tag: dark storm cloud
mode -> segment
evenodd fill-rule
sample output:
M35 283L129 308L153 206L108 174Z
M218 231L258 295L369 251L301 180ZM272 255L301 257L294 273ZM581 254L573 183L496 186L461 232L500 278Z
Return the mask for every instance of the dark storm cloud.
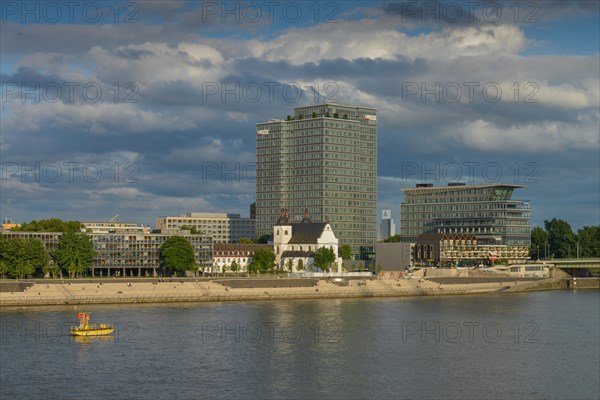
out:
M0 38L0 44L4 54L26 54L36 52L46 52L52 49L57 49L60 45L61 52L66 54L81 53L88 51L92 46L102 46L111 47L125 43L143 43L163 29L137 24L110 25L103 27L88 25L59 25L55 24L45 25L22 25L11 22L4 22L2 26L2 34Z
M566 12L572 15L587 15L590 13L596 13L600 12L600 2L592 0L576 0L572 1L554 0L536 0L535 3L543 11L550 15L557 17L564 16L565 11Z
M49 83L64 82L64 79L57 75L53 74L45 74L33 68L21 66L17 70L16 72L12 74L0 73L0 81L4 84L15 83L19 85L23 84L28 88L32 88L38 85L44 86Z
M143 21L146 20L157 20L161 22L164 22L178 18L178 12L183 12L182 8L186 5L184 1L170 0L168 1L144 1L135 3L138 8L130 8L124 11L131 13L133 13L135 9L136 18Z
M184 106L197 106L202 104L202 90L194 87L188 81L182 80L172 80L168 81L159 81L144 91L145 104L163 105L171 107Z
M459 0L419 0L415 1L404 1L384 3L381 7L384 14L398 16L403 23L409 23L416 27L420 26L439 27L478 25L493 23L512 24L529 24L541 22L546 22L560 18L598 14L600 10L600 2L593 0L570 1L558 0L528 1L496 0L465 1Z

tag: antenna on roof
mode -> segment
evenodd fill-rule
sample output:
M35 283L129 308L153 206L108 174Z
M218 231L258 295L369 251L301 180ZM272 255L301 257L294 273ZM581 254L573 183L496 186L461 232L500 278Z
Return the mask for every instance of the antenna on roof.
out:
M109 220L109 222L120 222L120 219L118 214L116 215Z

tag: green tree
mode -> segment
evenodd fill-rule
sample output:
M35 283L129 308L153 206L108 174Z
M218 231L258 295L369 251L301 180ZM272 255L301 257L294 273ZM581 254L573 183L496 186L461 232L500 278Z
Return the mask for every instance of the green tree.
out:
M242 244L252 244L255 242L252 239L244 237L243 237L239 239L239 243Z
M36 274L45 268L49 260L44 244L39 239L17 238L3 239L0 242L0 275L7 275L14 277L23 278L27 276Z
M163 269L172 271L176 274L195 269L195 259L193 247L188 240L181 236L170 236L161 246L159 254L160 264Z
M27 257L26 262L28 264L28 268L33 268L35 273L42 273L47 267L49 263L50 259L47 252L44 243L39 239L26 239L26 250L25 252Z
M58 244L58 248L54 251L53 256L57 265L68 272L72 278L77 274L85 274L86 270L91 266L95 253L92 243L88 236L79 232L67 232L62 234Z
M586 226L578 230L576 237L576 239L579 244L579 256L583 258L600 257L600 226Z
M395 235L391 236L383 240L383 242L387 243L394 242L399 242L401 241L399 233Z
M14 278L17 263L20 255L21 242L23 239L16 238L6 239L3 238L0 242L0 260L2 271L2 275L7 275Z
M52 263L52 264L48 263L45 267L42 268L42 272L44 276L48 275L53 278L61 277L62 276L61 272L61 268L56 265L56 264Z
M265 272L272 271L275 265L275 261L276 257L274 253L271 249L265 248L261 248L255 250L250 264L248 269L252 272Z
M10 266L9 259L10 255L9 250L10 244L9 239L5 239L4 237L0 236L0 277L4 277L10 274Z
M330 268L332 263L336 260L336 256L332 249L328 247L321 247L315 252L314 259L314 265L320 269L325 272Z
M13 277L23 278L30 275L35 274L36 268L31 261L31 254L28 253L30 249L27 242L30 240L23 238L15 238L15 244L11 250L15 252L14 255L15 255L11 270L11 273Z
M339 251L340 255L343 260L349 260L351 257L351 246L347 244L345 244L341 246Z
M80 232L83 225L78 221L64 221L60 219L56 218L45 220L38 220L40 221L33 220L28 223L23 223L20 227L11 229L12 231L31 232Z
M257 238L256 243L261 244L267 244L272 238L270 234L264 234Z
M550 254L557 258L565 258L573 256L576 248L576 241L574 233L572 231L570 224L563 220L554 218L550 221L546 220L544 221L545 227L548 234L548 241L550 250Z
M236 273L240 268L239 264L234 259L231 264L229 268L232 271L230 272Z
M536 227L531 230L531 235L530 258L535 260L543 258L544 253L546 244L548 241L548 234L542 227Z

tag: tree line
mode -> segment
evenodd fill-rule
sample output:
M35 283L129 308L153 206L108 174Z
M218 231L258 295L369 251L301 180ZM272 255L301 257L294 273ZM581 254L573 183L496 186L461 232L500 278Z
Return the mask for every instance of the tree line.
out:
M600 257L600 226L585 226L581 228L575 233L568 222L560 219L553 218L553 220L544 220L544 228L540 227L532 228L531 235L530 258L535 259L564 258L593 258Z
M56 250L48 252L43 242L36 238L0 238L0 276L8 276L14 278L24 278L28 276L43 276L62 277L63 272L68 273L72 278L78 274L84 274L91 264L95 253L93 245L88 236L80 232L63 232L60 239Z

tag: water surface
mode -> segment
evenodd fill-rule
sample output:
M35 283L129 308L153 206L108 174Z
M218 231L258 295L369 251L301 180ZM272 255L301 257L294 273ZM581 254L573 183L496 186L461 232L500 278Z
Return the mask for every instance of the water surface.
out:
M600 293L596 291L552 291L521 294L406 298L341 299L152 305L102 305L1 309L0 399L105 399L285 398L470 399L600 399ZM76 324L78 311L91 311L93 322L116 323L115 336L88 340L68 337L68 325Z

